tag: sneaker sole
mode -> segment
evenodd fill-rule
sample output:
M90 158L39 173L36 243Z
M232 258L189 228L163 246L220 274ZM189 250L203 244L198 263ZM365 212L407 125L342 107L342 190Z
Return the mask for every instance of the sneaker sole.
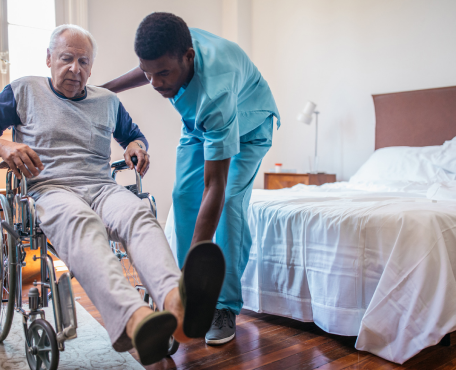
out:
M212 340L205 338L205 340L206 344L211 345L219 345L224 344L230 341L235 338L235 332L234 334L226 338L221 339L217 340Z
M190 338L200 338L205 336L211 326L214 313L225 275L225 261L222 251L215 243L205 241L195 245L190 250L185 263L183 274L184 274L183 281L185 285L186 299L186 304L183 325L183 330L186 336Z

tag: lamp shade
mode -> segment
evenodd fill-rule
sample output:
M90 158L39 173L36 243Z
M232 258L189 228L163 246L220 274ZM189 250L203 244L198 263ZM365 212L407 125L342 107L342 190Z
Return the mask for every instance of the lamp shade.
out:
M305 106L302 112L297 116L297 120L304 123L309 124L310 124L312 120L312 116L316 108L316 104L310 101L308 101Z

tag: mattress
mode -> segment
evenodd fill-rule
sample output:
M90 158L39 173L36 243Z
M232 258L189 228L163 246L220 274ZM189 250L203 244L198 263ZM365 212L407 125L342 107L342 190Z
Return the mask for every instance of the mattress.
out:
M433 200L426 197L429 185L353 187L349 182L317 186L298 185L292 189L272 190L253 190L248 216L253 241L248 264L242 279L244 308L288 317L303 321L313 321L328 333L358 337L355 348L373 353L394 362L403 363L424 348L437 344L446 333L456 330L456 200L446 199Z

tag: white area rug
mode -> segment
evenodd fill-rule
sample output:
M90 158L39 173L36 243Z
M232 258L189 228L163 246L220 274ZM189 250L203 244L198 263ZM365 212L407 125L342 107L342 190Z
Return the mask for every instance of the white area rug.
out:
M77 309L78 327L77 331L78 335L76 339L65 342L65 351L60 353L59 370L86 370L99 369L122 370L126 369L139 370L144 369L128 352L122 353L116 352L112 347L107 332L80 304L76 302ZM25 339L22 326L22 315L15 312L12 328L6 340L0 346L0 370L28 370L29 368L25 355ZM50 307L45 309L46 315L46 319L54 328L54 320L52 308L52 302Z

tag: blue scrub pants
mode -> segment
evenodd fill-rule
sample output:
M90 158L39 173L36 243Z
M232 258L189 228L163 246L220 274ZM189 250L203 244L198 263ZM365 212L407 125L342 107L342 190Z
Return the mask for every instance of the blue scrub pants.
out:
M215 241L221 248L224 254L226 262L226 275L216 309L228 308L238 315L243 305L241 285L241 279L247 263L252 242L247 220L247 212L254 182L263 158L272 145L273 116L270 116L256 129L240 138L240 153L231 158L226 190L224 206L215 236ZM184 135L181 139L177 151L176 180L173 191L173 201L178 264L181 269L191 243L204 189L204 140L191 136Z

